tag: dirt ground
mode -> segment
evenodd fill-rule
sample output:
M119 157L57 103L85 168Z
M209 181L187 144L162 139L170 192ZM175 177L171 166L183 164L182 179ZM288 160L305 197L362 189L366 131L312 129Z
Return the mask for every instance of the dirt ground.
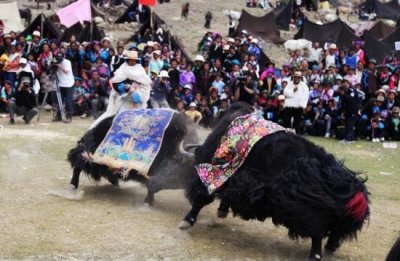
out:
M176 227L189 207L182 190L170 191L163 191L156 195L156 205L151 208L143 207L143 202L146 192L142 186L136 183L124 183L119 187L113 187L106 181L96 184L84 176L81 177L80 200L69 200L60 196L67 196L68 185L72 172L66 161L66 154L88 127L90 120L74 119L73 124L50 123L50 114L44 113L39 122L35 121L30 125L24 125L21 120L13 126L8 125L7 119L0 119L0 165L0 260L7 260L214 260L306 260L310 245L309 240L292 241L286 236L287 230L283 227L274 227L269 219L265 222L247 222L231 216L224 220L216 219L216 203L207 207L201 212L197 225L189 231L181 231ZM346 164L351 168L364 171L369 178L367 183L372 194L371 218L369 223L356 241L344 244L335 255L326 260L383 260L395 238L399 235L400 223L400 193L398 189L400 180L398 154L398 150L383 149L381 144L358 142L351 145L340 145L334 140L311 138L316 144L321 144L340 158L346 160Z

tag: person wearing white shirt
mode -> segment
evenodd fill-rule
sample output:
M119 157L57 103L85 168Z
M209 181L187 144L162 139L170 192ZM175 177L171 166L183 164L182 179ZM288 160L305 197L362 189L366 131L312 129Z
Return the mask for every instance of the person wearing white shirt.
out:
M63 120L65 123L69 123L72 121L73 107L73 86L75 81L74 78L71 62L65 58L63 52L58 52L56 56L57 66L58 66L57 71L57 75L58 85L60 88L61 96L65 104L65 113L66 119L62 119L60 108L58 108L57 113L57 117L52 120L55 121L59 121Z
M292 126L291 122L293 117L293 128L296 130L296 134L301 132L300 128L303 111L306 107L308 102L309 96L309 89L307 85L303 80L303 76L302 76L301 72L295 72L293 76L291 81L289 81L287 85L284 89L285 102L284 117L284 121L283 123L284 127L289 128Z

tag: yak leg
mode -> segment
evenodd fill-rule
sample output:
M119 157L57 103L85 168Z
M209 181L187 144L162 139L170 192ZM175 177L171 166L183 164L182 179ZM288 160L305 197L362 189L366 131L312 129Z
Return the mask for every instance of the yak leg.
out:
M148 189L147 195L144 201L144 204L148 206L152 206L154 203L155 198L154 195L155 193L151 191Z
M207 197L201 197L192 204L192 208L179 225L180 230L181 229L187 229L195 224L197 217L199 213L203 207L209 204L214 200L214 196L209 196Z
M325 246L325 249L327 253L331 253L335 252L340 245L340 236L337 232L333 231L331 231L331 233Z
M78 189L79 183L79 177L82 170L80 168L76 167L74 167L73 171L73 175L70 182L71 188L72 186L74 190Z
M310 254L309 259L311 261L320 261L322 257L321 252L322 254L322 249L321 251L322 245L322 238L318 237L313 237L312 240L312 245Z
M229 212L229 209L230 205L228 201L223 199L222 198L219 206L219 207L217 211L217 216L220 218L226 218Z

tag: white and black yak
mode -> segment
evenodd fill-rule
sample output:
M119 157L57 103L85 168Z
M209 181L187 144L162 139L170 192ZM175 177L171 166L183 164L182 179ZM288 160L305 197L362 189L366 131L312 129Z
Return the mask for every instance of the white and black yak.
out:
M193 125L184 114L174 113L170 123L166 129L164 135L160 150L149 170L148 174L149 178L146 178L135 171L131 171L125 180L134 180L146 184L148 191L145 201L146 204L151 205L154 203L154 194L163 189L183 189L190 177L191 171L193 167L193 155L182 150L182 143L190 143L197 142L197 133ZM89 177L96 181L100 181L102 177L107 179L114 185L118 185L122 175L104 165L97 164L90 161L86 155L94 152L103 140L112 124L114 117L109 117L100 122L97 126L87 131L83 137L77 142L77 146L69 151L68 155L68 159L73 169L73 175L71 179L70 184L73 190L77 189L79 185L79 176L83 170Z
M216 197L222 200L218 210L218 217L225 217L230 209L234 216L239 216L245 220L255 219L263 222L267 217L271 217L274 225L282 225L288 228L289 237L293 239L304 238L311 238L312 242L309 260L320 260L322 255L322 239L329 237L325 246L326 251L333 252L339 247L342 241L355 238L369 216L369 204L367 188L364 184L366 180L347 168L322 148L291 132L280 131L273 133L262 138L255 144L243 164L231 178L220 188L210 195L194 169L192 173L192 178L186 189L186 196L193 207L180 224L180 229L186 229L193 226L200 211L204 206L211 203ZM195 152L195 164L210 163L222 137L230 124L236 117L253 112L253 107L242 103L232 104L232 106L208 137L203 145L199 146Z

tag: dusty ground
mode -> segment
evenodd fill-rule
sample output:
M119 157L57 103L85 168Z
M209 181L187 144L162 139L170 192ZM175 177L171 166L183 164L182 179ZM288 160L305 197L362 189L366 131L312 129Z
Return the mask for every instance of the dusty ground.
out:
M269 219L265 223L255 222L247 222L230 216L223 221L215 218L217 204L210 205L200 214L198 224L189 232L181 231L176 226L189 208L182 191L163 191L156 196L156 204L152 209L142 206L146 191L138 183L124 183L118 189L105 182L95 184L83 176L80 190L85 192L81 200L75 201L52 195L65 193L71 174L71 170L65 159L68 149L72 147L88 126L91 120L75 119L72 125L50 123L50 117L47 113L39 121L27 126L20 122L13 126L8 125L6 119L0 119L0 123L4 126L0 131L0 229L0 259L19 260L205 260L305 260L310 246L308 240L292 241L286 236L287 230L283 227L274 227ZM341 158L353 169L364 170L369 177L368 185L372 194L372 215L369 224L359 236L359 241L344 244L331 260L383 260L394 239L399 235L400 223L400 203L398 150L383 149L381 144L361 142L346 146L340 145L335 141L313 138L316 143L321 144Z

